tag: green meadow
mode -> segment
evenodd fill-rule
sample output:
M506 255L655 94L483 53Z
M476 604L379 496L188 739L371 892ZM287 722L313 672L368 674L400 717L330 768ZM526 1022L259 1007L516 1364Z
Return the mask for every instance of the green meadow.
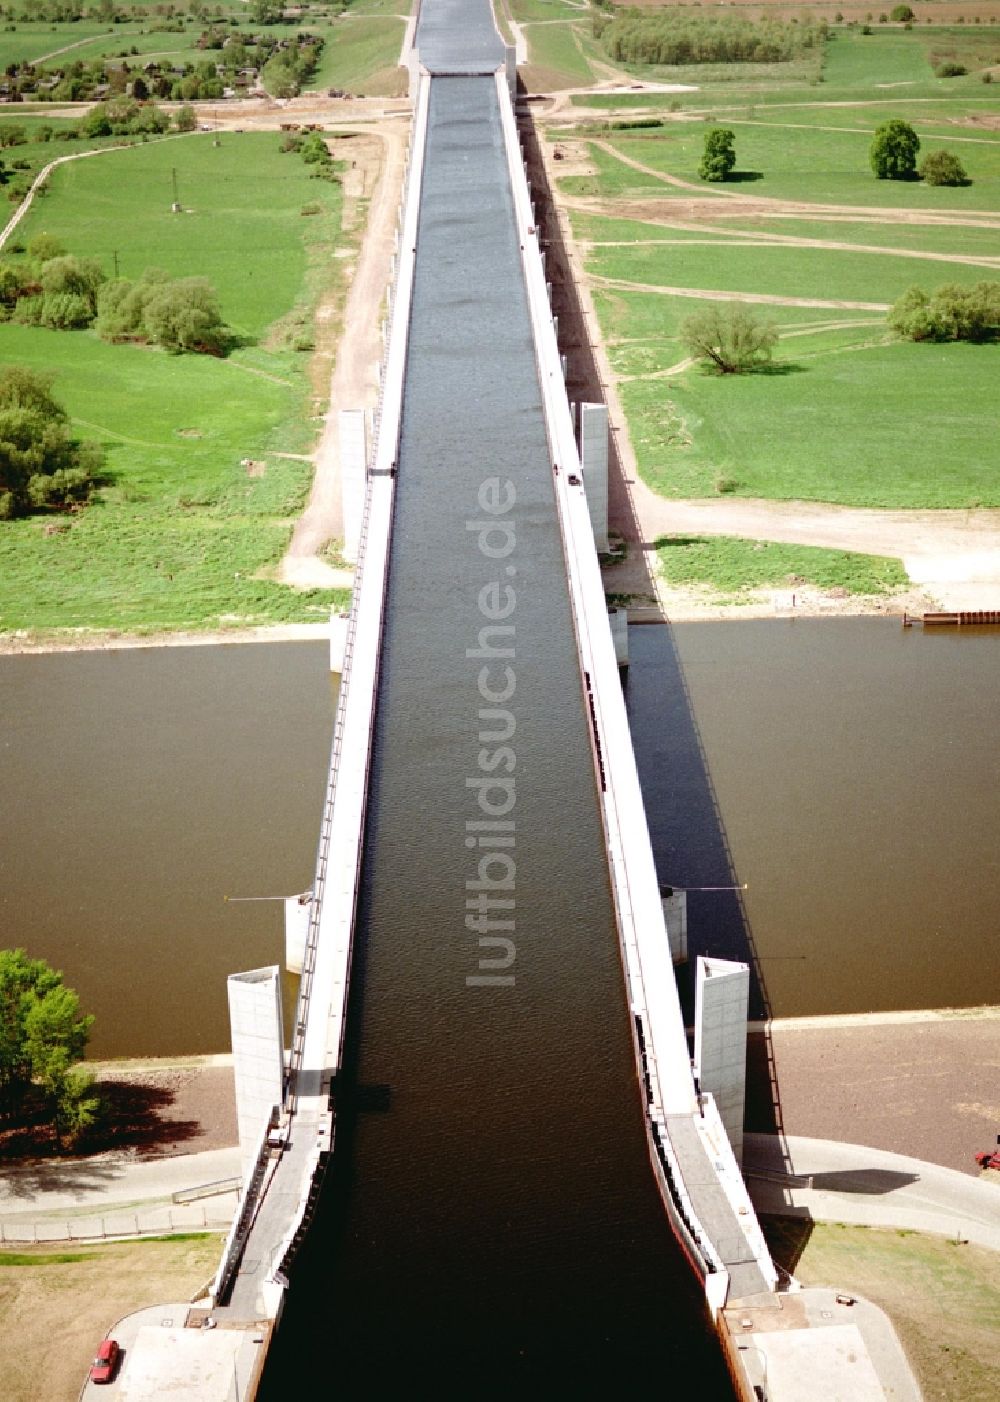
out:
M311 465L292 455L309 452L316 434L305 353L293 348L329 275L340 226L340 186L308 179L308 168L293 155L280 155L276 134L223 134L219 147L206 134L139 146L68 164L53 173L51 194L30 212L19 238L48 231L75 254L98 258L110 275L116 259L123 277L156 265L174 276L207 276L217 287L224 315L242 342L228 357L174 356L147 347L105 344L90 331L58 332L0 323L0 362L48 371L80 437L101 442L107 455L107 480L96 503L73 515L31 518L0 525L0 630L67 627L142 630L315 619L324 617L337 593L296 594L271 579L309 487ZM170 212L175 170L183 213ZM242 461L264 464L249 474Z
M778 342L775 373L720 377L695 368L667 379L644 377L624 380L619 389L642 476L664 496L693 497L714 495L721 479L739 496L899 508L1000 506L1000 447L995 429L1000 346L887 344L876 329L860 327ZM668 365L684 352L678 344L662 343L656 360ZM693 304L673 308L676 317L687 315Z
M318 68L309 85L314 88L335 87L368 95L405 95L408 80L406 70L397 67L405 30L403 21L393 16L358 16L356 6L330 28Z
M403 35L401 16L408 7L385 0L357 0L345 14L331 20L325 11L315 16L305 12L301 24L256 25L248 19L245 4L233 6L229 18L188 19L182 30L163 28L154 14L143 20L129 20L113 25L84 21L54 25L18 21L14 30L0 27L0 68L26 60L52 67L77 61L124 58L131 66L153 59L179 65L196 64L220 57L216 51L198 49L199 36L211 24L224 24L229 32L245 37L262 31L275 38L292 38L306 32L322 36L326 44L317 70L305 84L306 90L337 86L357 92L367 80L378 94L404 90L395 71Z
M744 496L894 508L1000 506L1000 437L995 428L1000 345L916 344L894 339L882 311L908 288L1000 279L1000 99L975 71L959 79L936 79L933 66L950 50L971 67L1000 59L1000 26L835 31L825 47L822 84L732 73L727 83L696 65L682 70L696 93L576 95L552 123L551 141L583 141L594 174L555 179L567 202L643 478L664 496L711 496L722 490ZM780 331L772 365L756 374L718 376L693 363L679 333L682 320L706 305L696 296L703 291L771 299L756 309ZM869 148L876 125L897 114L914 125L924 154L943 148L958 154L972 182L960 187L928 187L921 181L876 180L869 167ZM706 133L714 122L733 127L737 166L732 179L712 186L697 176ZM655 128L615 128L630 112L659 118ZM720 585L700 545L690 567Z
M745 590L806 584L858 594L877 595L906 584L906 574L896 560L843 551L729 537L698 537L671 535L659 538L655 543L662 578L670 585L703 584L735 596Z

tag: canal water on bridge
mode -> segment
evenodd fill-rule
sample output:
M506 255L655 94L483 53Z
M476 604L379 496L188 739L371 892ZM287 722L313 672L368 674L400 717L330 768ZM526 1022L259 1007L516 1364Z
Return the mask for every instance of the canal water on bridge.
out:
M648 1160L561 544L493 79L449 77L432 84L383 661L350 1018L348 1066L338 1091L338 1142L327 1190L296 1271L261 1393L267 1399L312 1395L319 1381L346 1396L462 1398L625 1395L697 1376L704 1399L732 1395L696 1282L674 1241Z

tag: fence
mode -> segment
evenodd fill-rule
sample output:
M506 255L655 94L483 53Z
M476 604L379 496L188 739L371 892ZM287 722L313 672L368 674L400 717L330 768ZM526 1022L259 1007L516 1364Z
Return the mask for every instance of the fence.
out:
M183 1232L228 1228L237 1205L237 1192L219 1194L220 1199L217 1203L200 1202L186 1205L160 1204L99 1214L88 1214L74 1217L22 1221L15 1219L0 1222L0 1245L74 1242L167 1235Z

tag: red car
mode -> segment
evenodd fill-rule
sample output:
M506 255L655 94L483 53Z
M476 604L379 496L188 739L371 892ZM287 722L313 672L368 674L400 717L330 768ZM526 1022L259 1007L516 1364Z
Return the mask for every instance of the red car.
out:
M119 1361L121 1352L120 1347L116 1340L108 1338L102 1342L91 1367L89 1378L92 1383L99 1384L106 1384L112 1381Z

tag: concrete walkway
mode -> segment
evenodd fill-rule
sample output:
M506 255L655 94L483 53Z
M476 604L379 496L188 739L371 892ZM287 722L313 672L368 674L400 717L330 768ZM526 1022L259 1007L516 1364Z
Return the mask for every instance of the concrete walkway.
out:
M826 1140L789 1137L783 1142L772 1135L746 1134L743 1171L757 1212L810 1218L817 1220L936 1233L1000 1251L1000 1185L920 1160L862 1146Z
M141 1160L114 1153L76 1160L40 1160L8 1166L0 1179L0 1241L45 1241L92 1236L123 1236L204 1227L227 1227L238 1201L235 1188L182 1205L172 1203L172 1194L238 1178L242 1169L238 1147L152 1160Z

